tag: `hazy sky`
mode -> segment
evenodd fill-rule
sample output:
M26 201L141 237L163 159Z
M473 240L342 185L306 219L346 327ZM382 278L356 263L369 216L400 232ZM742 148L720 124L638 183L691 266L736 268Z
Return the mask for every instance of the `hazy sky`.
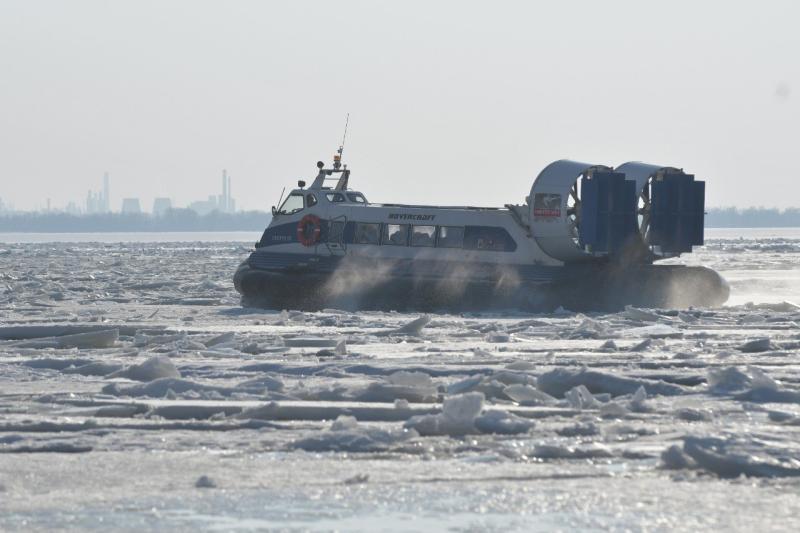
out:
M111 172L113 208L118 209L124 196L138 196L149 211L154 196L168 196L180 205L220 192L220 171L227 167L240 208L270 209L283 187L313 176L317 159L329 160L340 142L346 113L351 115L345 158L353 172L351 184L373 201L492 205L523 202L538 171L553 159L570 158L613 166L632 159L679 166L707 181L708 206L800 206L800 2L670 1L449 2L253 1L72 1L0 0L0 198L22 209L83 200L88 188L99 189L104 171Z

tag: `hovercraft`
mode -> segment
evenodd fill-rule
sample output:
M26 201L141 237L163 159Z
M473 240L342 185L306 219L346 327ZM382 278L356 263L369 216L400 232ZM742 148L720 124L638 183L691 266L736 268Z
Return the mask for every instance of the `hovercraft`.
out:
M716 306L726 302L730 289L723 278L708 268L675 264L655 265L657 261L675 258L703 244L705 183L676 167L631 162L615 167L568 160L553 161L536 178L524 204L493 208L461 206L432 206L370 203L362 193L349 188L350 170L342 164L340 147L330 168L318 161L318 173L309 188L303 180L272 213L272 219L254 250L238 267L233 280L245 306L281 309L317 310L322 308L448 310L520 309L546 312L560 306L572 310L614 310L629 305L648 307Z

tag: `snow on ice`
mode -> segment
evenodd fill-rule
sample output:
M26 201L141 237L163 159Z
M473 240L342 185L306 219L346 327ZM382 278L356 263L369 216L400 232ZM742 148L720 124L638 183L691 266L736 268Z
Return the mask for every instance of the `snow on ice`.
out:
M490 314L404 313L328 309L318 312L242 309L229 277L247 247L230 243L70 244L8 244L0 262L0 529L49 529L65 523L76 529L97 529L110 522L142 528L158 525L189 530L201 516L223 529L269 526L285 529L349 529L357 518L375 526L405 523L397 516L440 517L431 528L453 523L464 529L486 529L500 523L521 531L536 523L544 529L646 529L753 528L771 524L796 530L800 509L796 480L800 473L800 308L777 291L774 298L746 304L749 293L721 309L625 309L617 313ZM688 258L724 270L729 263L734 297L755 277L762 288L769 264L784 274L799 265L800 243L717 240Z

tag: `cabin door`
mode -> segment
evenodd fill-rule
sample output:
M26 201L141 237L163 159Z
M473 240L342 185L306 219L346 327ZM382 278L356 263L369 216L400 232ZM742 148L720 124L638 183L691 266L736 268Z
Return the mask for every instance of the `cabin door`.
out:
M347 220L346 215L342 215L328 219L328 237L325 244L329 254L332 256L342 256L346 255L346 246L344 242L344 232Z

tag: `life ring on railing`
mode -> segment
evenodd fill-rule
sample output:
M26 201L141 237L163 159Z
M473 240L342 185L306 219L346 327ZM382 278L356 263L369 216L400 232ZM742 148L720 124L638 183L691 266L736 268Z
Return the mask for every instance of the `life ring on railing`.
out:
M313 246L319 241L321 233L321 221L319 217L310 214L303 217L299 222L297 226L297 238L300 243L307 247Z

